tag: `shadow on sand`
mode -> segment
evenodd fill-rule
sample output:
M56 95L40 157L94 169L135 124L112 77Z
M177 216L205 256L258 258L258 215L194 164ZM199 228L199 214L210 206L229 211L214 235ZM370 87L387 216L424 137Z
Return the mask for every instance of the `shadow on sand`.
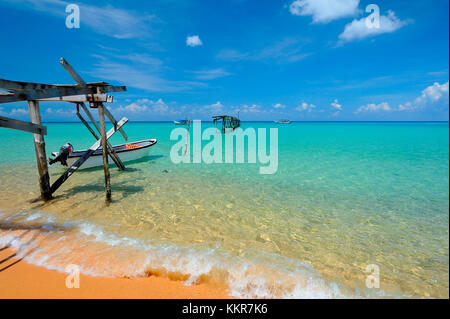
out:
M24 238L27 234L31 234L31 238L24 243L21 244L22 247L26 247L36 239L41 232L45 232L45 233L71 229L73 227L63 227L60 225L53 223L37 224L39 223L25 225L7 222L0 222L0 231L23 231L23 233L18 236L16 236L8 243L4 247L0 248L0 252L10 248L13 241ZM23 260L27 256L37 250L39 246L26 250L24 255L18 259L7 265L2 265L13 259L18 256L16 252L0 260L0 273L12 267Z
M54 194L52 199L46 202L42 202L41 198L39 197L31 199L29 203L34 205L32 209L39 209L51 204L67 198L78 193L88 193L98 192L103 194L105 190L104 183L75 186L61 194ZM142 168L132 167L132 165L148 162L150 163L164 157L164 155L153 155L132 161L126 162L125 169L124 171L120 172L125 174L130 173L141 172ZM113 192L122 192L122 198L125 198L132 194L141 192L145 189L140 186L117 184L112 183ZM77 174L85 174L103 170L103 166L99 166L86 169L77 170ZM52 180L56 180L60 175L62 173L53 173L51 176ZM115 164L110 162L110 168L118 168ZM116 201L113 199L106 204L108 204ZM65 169L60 172L65 172Z
M124 163L125 167L125 171L123 172L129 172L140 171L141 169L139 168L129 167L135 164L138 164L148 162L150 163L154 161L164 157L164 155L150 155L152 156L145 157L131 161L128 161ZM85 169L84 170L82 165L81 168L76 172L84 174L95 171L103 170L103 166L98 166ZM117 169L117 167L114 162L111 161L113 160L109 160L109 167L113 169Z

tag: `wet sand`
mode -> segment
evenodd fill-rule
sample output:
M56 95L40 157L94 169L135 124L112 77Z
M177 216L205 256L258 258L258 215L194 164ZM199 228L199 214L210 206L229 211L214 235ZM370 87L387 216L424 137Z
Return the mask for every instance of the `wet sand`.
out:
M63 299L70 298L141 298L164 299L196 299L203 298L220 299L229 298L226 289L209 284L202 284L187 286L179 281L174 281L167 278L153 276L138 279L93 277L80 274L80 288L66 288L66 282L67 274L48 269L30 264L25 261L14 258L14 251L9 248L3 248L0 252L0 299L19 298L59 298Z

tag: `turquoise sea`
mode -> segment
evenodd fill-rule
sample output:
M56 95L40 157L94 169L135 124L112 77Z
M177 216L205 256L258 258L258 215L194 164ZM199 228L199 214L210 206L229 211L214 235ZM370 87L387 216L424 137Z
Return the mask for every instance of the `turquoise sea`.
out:
M10 245L32 263L63 271L68 263L79 264L83 273L97 276L134 277L157 275L184 281L188 285L204 282L222 283L235 297L317 298L375 298L390 297L449 298L449 124L434 122L297 122L287 125L264 122L242 122L242 128L278 128L278 170L274 175L259 174L260 163L226 164L174 164L170 158L170 150L177 141L170 141L170 132L179 126L165 122L129 122L124 127L130 141L152 138L159 139L147 158L129 163L125 172L111 168L112 203L105 202L103 168L76 172L57 192L54 200L44 203L35 200L39 195L32 134L0 128L0 247ZM95 141L84 126L78 123L47 123L46 149L48 155L70 140L77 150L87 148ZM368 264L379 269L379 288L366 287ZM50 177L53 182L65 169L54 164L50 169ZM110 140L113 145L124 142L119 133ZM202 123L204 128L213 127L213 123Z

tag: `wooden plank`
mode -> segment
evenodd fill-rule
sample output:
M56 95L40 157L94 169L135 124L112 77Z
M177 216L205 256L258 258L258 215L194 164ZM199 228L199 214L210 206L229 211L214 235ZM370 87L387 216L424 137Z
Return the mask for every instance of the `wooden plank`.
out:
M12 81L0 79L0 88L6 89L14 91L14 94L0 95L0 103L4 103L28 100L36 100L64 96L83 95L102 94L102 93L126 91L126 86L110 86L112 85L101 86L89 85L89 82L86 87L83 87L71 85L53 85L33 83Z
M104 112L105 114L109 119L113 125L117 126L117 122L113 116L106 107L105 109L104 107ZM119 131L125 140L126 142L128 139L128 138L126 134L123 130L124 129L119 129Z
M80 85L70 84L46 84L29 82L15 81L0 79L0 88L2 89L15 91L30 90L43 90L61 88L80 88ZM106 90L106 88L114 89L114 91L108 91L111 92L117 92L126 91L126 86L113 86L108 83L104 82L90 82L86 83L86 87L93 88L99 87L103 90ZM106 91L102 93L107 93ZM76 93L72 95L77 95Z
M87 122L79 112L79 104L77 104L77 109L76 114L77 116L80 120L88 129L94 137L97 141L99 138L95 132L90 126Z
M105 124L104 112L104 108L103 104L99 103L98 106L99 117L100 121L102 146L102 152L104 171L105 183L106 195L106 199L109 200L111 199L111 193L110 178L109 167L107 149L107 142ZM112 127L115 128L116 126Z
M47 158L46 153L44 136L40 133L34 133L33 136L35 148L36 158L38 171L41 196L43 200L48 200L52 198L52 193L50 189L50 180L48 172ZM31 122L34 124L41 126L41 118L39 105L39 101L28 101L28 105Z
M28 122L13 119L5 117L0 116L0 127L2 127L19 130L37 134L46 135L47 135L47 128L44 126L35 124Z
M52 194L73 174L100 146L103 139L99 139L73 164L70 168L66 170L64 174L59 177L51 186L51 192ZM117 132L118 128L123 126L129 120L126 118L122 118L118 123L118 127L114 127L109 130L106 135L106 139L109 139L113 134Z
M88 129L97 141L99 138L97 135L87 122L81 115L79 112L79 105L83 105L82 106L85 111L85 112L93 124L96 128L99 133L100 129L90 113L84 105L83 103L79 103L78 105L77 103L77 111L76 113L78 117L81 121ZM114 150L113 146L108 142L107 141L108 149L108 153L119 169L124 171L125 167L123 163Z
M0 88L10 90L37 90L35 89L43 90L56 87L55 86L55 85L42 84L38 83L27 82L17 81L13 81L2 79L0 79Z
M110 145L108 141L108 147L111 152L112 157L117 166L118 166L119 170L123 170L126 168L125 167L123 163L118 156L111 145ZM87 116L99 133L101 132L100 128L95 120L91 114L89 110L84 104L85 103L80 103L80 104L84 111Z
M113 101L113 96L108 95L104 94L94 94L92 95L82 95L66 96L54 97L50 98L38 99L39 101L58 102L69 102L73 103L90 102L95 102L112 103Z
M88 95L97 94L97 87L65 87L61 86L61 87L43 90L28 90L18 91L13 94L5 95L0 95L0 103L6 103L19 101L32 100L38 100L43 99L63 96L84 95ZM114 92L118 87L102 87L103 93L110 92Z
M72 67L63 57L61 57L60 62L61 64L72 77L80 86L86 86L86 83L81 77Z

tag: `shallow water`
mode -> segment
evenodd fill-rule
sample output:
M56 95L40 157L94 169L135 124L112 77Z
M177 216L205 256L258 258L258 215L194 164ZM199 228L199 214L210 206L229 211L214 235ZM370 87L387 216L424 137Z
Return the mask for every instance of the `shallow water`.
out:
M30 262L61 270L69 263L79 264L83 272L94 275L130 277L160 275L191 284L207 281L223 283L234 297L449 297L449 156L448 123L295 123L288 125L250 122L242 124L243 128L278 128L279 165L275 175L259 175L260 164L174 164L170 159L170 150L176 141L170 141L170 132L176 127L171 123L129 123L124 127L131 141L156 137L159 143L152 147L148 158L128 164L125 173L111 168L113 202L105 204L103 169L93 169L77 172L57 191L55 199L45 204L32 200L39 196L32 138L29 133L0 129L0 245L12 244ZM94 142L85 127L77 123L49 123L46 139L47 155L69 140L77 149L88 148ZM380 289L366 289L366 267L371 263L380 268ZM60 166L50 166L51 179L55 180L63 171ZM118 133L111 139L112 144L123 143ZM203 129L213 124L203 122Z

